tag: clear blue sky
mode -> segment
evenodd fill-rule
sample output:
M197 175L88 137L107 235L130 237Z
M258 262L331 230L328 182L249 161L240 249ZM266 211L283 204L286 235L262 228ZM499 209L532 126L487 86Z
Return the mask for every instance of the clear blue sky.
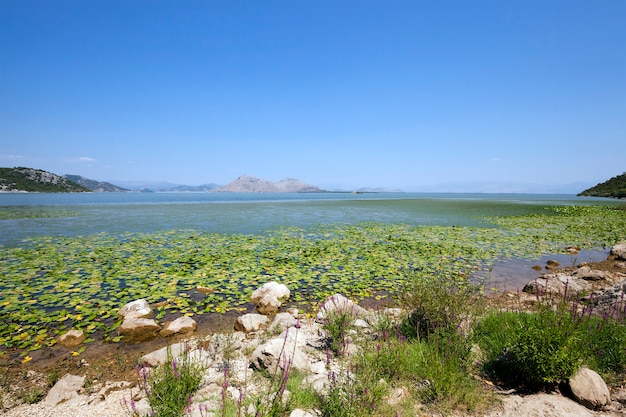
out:
M25 166L100 180L163 180L180 184L227 183L244 173L274 181L291 176L324 188L392 187L410 191L570 191L580 185L592 185L626 171L626 0L540 0L282 1L0 0L0 167Z

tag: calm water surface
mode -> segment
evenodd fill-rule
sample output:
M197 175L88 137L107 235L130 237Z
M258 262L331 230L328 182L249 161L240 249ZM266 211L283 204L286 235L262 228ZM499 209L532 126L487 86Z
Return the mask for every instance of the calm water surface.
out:
M582 198L570 195L476 194L447 194L375 193L354 194L344 193L286 194L222 193L86 193L66 194L28 193L24 194L0 194L0 212L28 213L40 217L0 220L0 245L9 246L19 245L24 239L38 236L87 235L103 232L114 234L129 232L153 232L176 229L192 229L215 233L263 234L282 227L310 228L323 224L351 224L368 221L417 225L489 226L481 217L500 215L518 215L539 212L550 206L569 205L617 204L614 199Z

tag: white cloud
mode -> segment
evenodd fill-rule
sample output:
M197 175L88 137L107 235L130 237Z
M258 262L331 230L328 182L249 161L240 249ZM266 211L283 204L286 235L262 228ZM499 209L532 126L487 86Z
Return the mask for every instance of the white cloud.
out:
M22 155L4 154L0 154L0 159L3 160L22 160L27 159L26 157Z
M96 162L96 159L89 157L79 157L78 160L82 162Z

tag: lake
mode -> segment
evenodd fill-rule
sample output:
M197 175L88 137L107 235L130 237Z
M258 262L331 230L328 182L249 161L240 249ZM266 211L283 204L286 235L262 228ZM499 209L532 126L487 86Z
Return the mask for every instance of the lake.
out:
M365 193L361 194L341 193L310 193L288 194L252 193L17 193L0 195L0 246L19 246L24 239L40 236L83 236L103 232L114 234L128 232L147 233L165 230L190 229L223 234L262 234L284 227L312 228L322 224L353 224L362 222L401 223L413 225L475 226L489 226L481 218L486 216L517 215L542 212L546 207L564 205L611 205L624 203L609 199L575 197L571 195L483 194Z

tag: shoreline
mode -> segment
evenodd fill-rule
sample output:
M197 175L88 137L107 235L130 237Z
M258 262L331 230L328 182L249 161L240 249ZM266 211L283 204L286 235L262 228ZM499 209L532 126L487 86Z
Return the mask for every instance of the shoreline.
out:
M180 335L165 338L160 337L147 341L135 343L120 342L116 343L107 343L101 340L89 343L85 351L78 356L72 356L70 349L57 345L31 353L33 359L27 363L21 363L18 355L14 352L11 359L4 351L0 358L4 379L19 381L19 376L40 374L36 380L41 381L41 376L56 373L63 375L67 373L90 374L93 383L108 381L136 381L135 366L143 355L173 344L192 338L201 339L216 333L231 333L236 317L249 312L253 312L254 308L251 303L247 311L223 313L208 313L198 321L198 330L192 334ZM520 293L522 289L521 285L516 288L500 289L496 291L486 292L485 297L493 305L521 303ZM583 257L591 256L595 257L604 256L604 261L594 262L580 261L576 265L583 263L602 270L616 270L615 263L607 260L606 251L589 251ZM359 300L359 304L370 310L386 307L395 307L393 298L371 299ZM520 269L520 262L513 262L513 270L517 269L520 275L533 275L537 277L548 271L547 267L539 271L528 266L532 264L536 265L538 261L522 261L524 271ZM572 263L549 270L549 272L571 270ZM562 254L559 258L574 261L578 256ZM25 390L29 386L28 381L22 381L21 386ZM620 268L619 272L626 275L626 268ZM541 260L557 257L546 255ZM528 295L527 299L534 299L536 296ZM283 309L290 308L289 303Z

